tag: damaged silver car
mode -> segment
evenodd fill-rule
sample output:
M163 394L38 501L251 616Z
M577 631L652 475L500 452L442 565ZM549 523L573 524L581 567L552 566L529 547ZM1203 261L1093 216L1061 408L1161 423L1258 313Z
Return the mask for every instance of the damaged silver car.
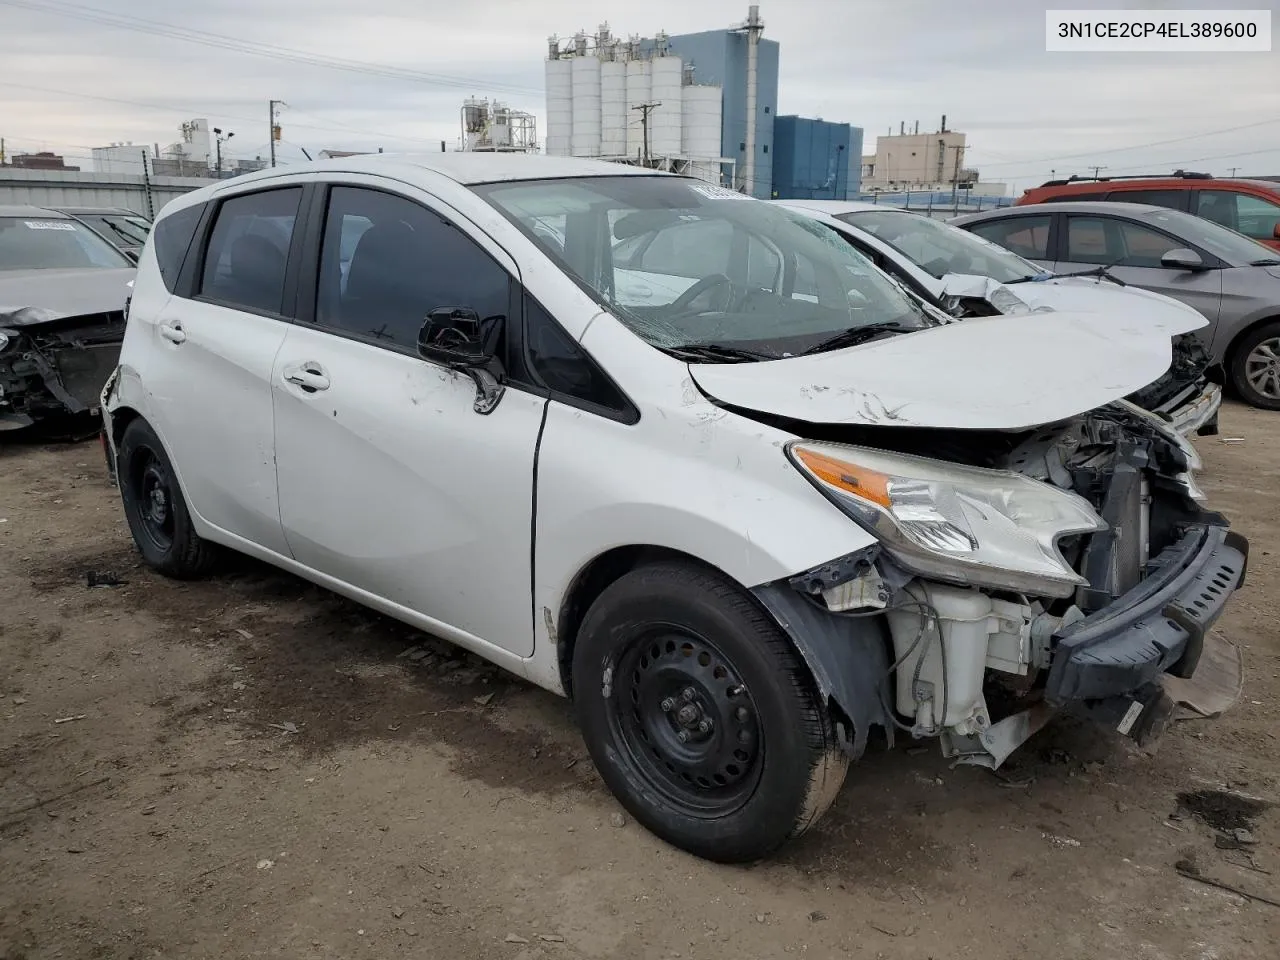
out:
M0 207L0 430L22 429L54 415L96 413L101 389L117 362L125 325L125 312L135 272L132 261L84 224L67 215L35 207Z

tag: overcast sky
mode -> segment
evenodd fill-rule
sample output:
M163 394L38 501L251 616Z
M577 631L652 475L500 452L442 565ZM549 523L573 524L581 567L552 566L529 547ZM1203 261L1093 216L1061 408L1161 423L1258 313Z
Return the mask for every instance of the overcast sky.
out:
M745 19L747 4L738 0L543 0L539 3L499 0L205 0L193 5L152 0L0 0L0 130L9 150L50 149L84 161L91 147L118 141L164 145L177 139L181 121L201 116L237 135L227 148L234 156L266 155L268 98L285 100L283 159L326 148L438 149L439 140L457 141L460 100L467 95L498 97L544 118L543 62L548 34L568 35L607 19L615 35L691 32L725 27ZM1269 54L1046 54L1043 5L1021 0L792 0L769 3L760 3L766 36L781 43L780 111L863 126L868 144L901 121L932 131L945 112L950 128L969 134L967 165L981 168L984 180L1013 181L1016 186L1101 165L1114 174L1186 167L1220 173L1280 174L1280 41ZM249 42L428 75L404 79L254 55L243 48ZM1280 25L1280 0L1117 3L1058 0L1053 8L1267 8ZM201 43L93 22L84 18L129 19L133 25L171 35L174 27L236 39Z

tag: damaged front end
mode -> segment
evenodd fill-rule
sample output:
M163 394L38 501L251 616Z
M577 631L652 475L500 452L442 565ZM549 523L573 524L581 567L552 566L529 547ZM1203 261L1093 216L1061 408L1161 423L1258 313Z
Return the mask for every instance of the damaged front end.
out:
M96 414L103 385L116 366L125 329L124 310L66 316L38 308L0 310L0 430L20 429L54 416L69 414Z
M1225 706L1238 694L1239 665L1207 631L1244 580L1249 545L1220 515L1203 510L1193 476L1200 464L1193 448L1159 419L1124 400L1079 417L1030 431L971 431L882 427L814 428L826 436L792 444L791 458L817 488L880 541L858 554L756 589L756 594L794 640L836 715L847 752L860 755L872 726L940 739L944 754L961 762L997 767L1058 710L1077 709L1140 741L1159 733L1203 659L1227 665Z

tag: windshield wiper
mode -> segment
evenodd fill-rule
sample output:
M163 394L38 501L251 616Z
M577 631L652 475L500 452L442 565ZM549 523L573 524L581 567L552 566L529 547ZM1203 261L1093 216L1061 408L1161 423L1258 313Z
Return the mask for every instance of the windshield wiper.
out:
M888 332L912 332L924 328L905 325L896 321L884 321L846 329L802 351L801 356L814 354L845 347L854 346L868 341Z
M763 361L781 359L777 356L744 348L733 347L715 343L692 343L661 348L670 354L679 358L700 361L727 362L740 362Z

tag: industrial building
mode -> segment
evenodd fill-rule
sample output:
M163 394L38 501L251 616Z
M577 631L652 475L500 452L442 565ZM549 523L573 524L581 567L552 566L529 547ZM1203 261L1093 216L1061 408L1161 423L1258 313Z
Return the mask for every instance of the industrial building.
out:
M862 190L867 192L922 191L951 191L953 184L964 190L978 180L978 171L962 167L967 140L965 133L949 130L943 114L938 130L931 133L920 133L918 120L910 133L903 122L896 136L891 128L886 135L877 137L875 154L862 158Z
M95 172L140 175L144 174L144 166L151 175L182 177L207 177L213 175L217 165L215 135L207 119L200 118L183 123L180 127L181 139L161 149L158 143L151 147L130 142L118 143L91 149ZM222 175L229 176L264 168L268 163L260 157L252 160L225 157L221 158Z
M687 173L760 198L846 198L856 194L861 176L862 129L792 116L779 124L778 107L780 45L762 37L764 25L757 6L750 6L746 20L732 28L681 35L615 38L604 23L593 36L581 31L566 41L550 37L546 65L547 117L546 150L547 154L595 157Z
M773 128L772 193L776 199L802 199L846 200L859 194L862 168L863 132L861 128L791 115L775 117Z
M515 110L502 102L470 97L463 102L461 113L462 134L460 141L460 150L470 152L511 152L538 153L536 119L531 113Z

